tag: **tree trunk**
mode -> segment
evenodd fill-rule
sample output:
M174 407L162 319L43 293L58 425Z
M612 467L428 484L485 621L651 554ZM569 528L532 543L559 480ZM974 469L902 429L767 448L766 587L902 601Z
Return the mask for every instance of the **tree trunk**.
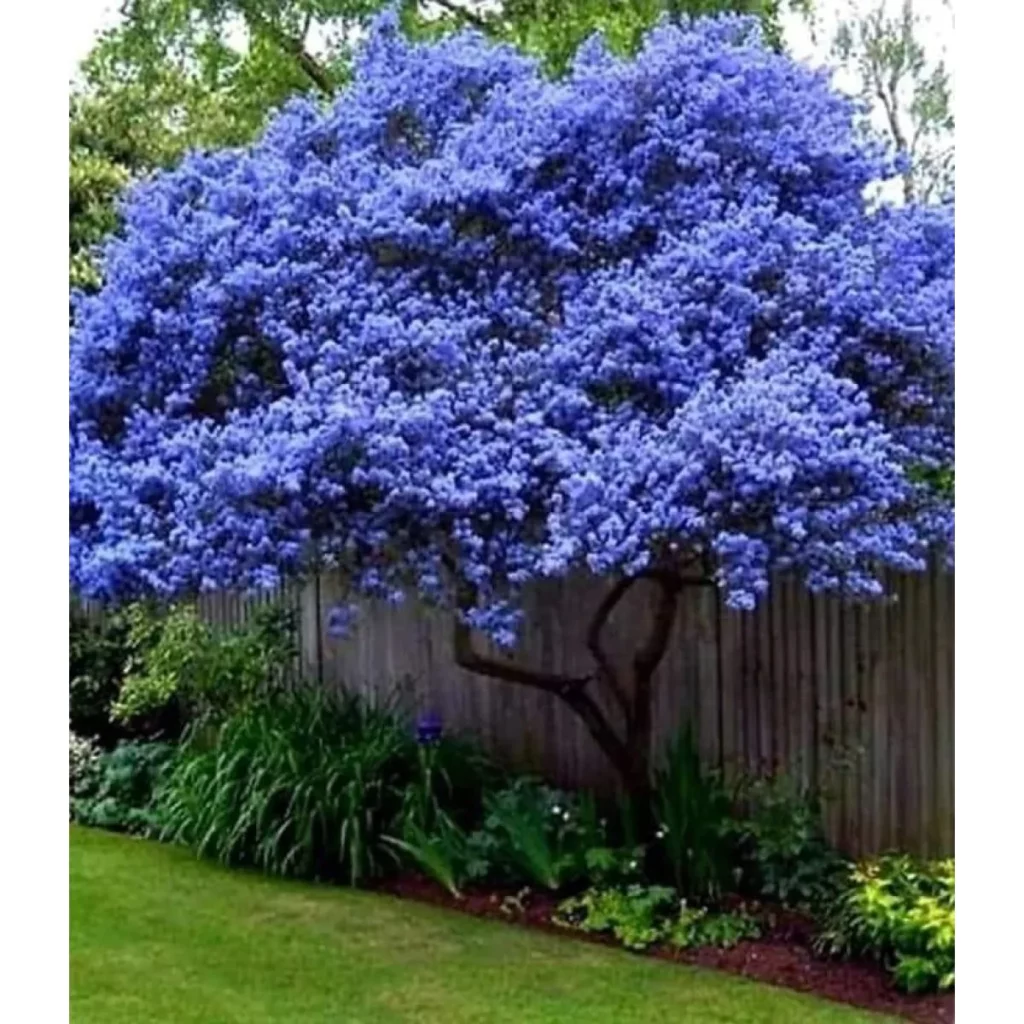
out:
M679 593L684 586L705 586L713 583L706 575L699 577L681 575L680 566L650 569L634 576L619 578L597 608L587 631L587 646L596 668L585 676L569 676L524 668L511 662L482 655L474 648L470 627L456 614L453 646L457 664L474 673L543 690L563 700L579 718L616 771L621 786L643 821L650 813L653 677L667 650L677 610ZM602 640L608 618L633 586L642 579L656 583L659 593L649 635L632 657L630 687L624 687ZM613 722L589 692L590 684L599 684L613 700L617 720ZM476 594L468 584L460 585L460 610L474 607Z

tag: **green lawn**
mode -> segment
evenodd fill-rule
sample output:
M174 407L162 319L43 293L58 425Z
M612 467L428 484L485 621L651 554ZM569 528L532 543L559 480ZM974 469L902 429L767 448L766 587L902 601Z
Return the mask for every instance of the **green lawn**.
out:
M70 838L71 1005L73 1022L208 1024L365 1024L404 1022L456 1024L602 1024L669 1021L690 1024L777 1024L882 1022L882 1018L722 974L673 965L369 893L274 880L197 861L180 849L73 827Z

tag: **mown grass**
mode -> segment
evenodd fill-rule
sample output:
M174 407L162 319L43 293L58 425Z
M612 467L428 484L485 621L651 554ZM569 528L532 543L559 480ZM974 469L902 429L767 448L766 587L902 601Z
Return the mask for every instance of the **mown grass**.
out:
M72 826L70 839L71 1019L76 1024L235 1024L391 1024L397 1022L464 1024L621 1024L666 1022L698 1024L881 1024L883 1018L719 973L668 964L366 892L283 881L194 860L185 850Z

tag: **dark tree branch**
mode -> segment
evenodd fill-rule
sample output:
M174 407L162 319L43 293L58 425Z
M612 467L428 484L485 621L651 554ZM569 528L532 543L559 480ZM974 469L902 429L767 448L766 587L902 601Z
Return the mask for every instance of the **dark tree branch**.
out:
M620 578L603 598L588 626L585 644L598 666L598 678L610 690L626 719L627 729L631 728L635 712L602 641L602 634L611 614L636 583L648 579L662 585L663 599L667 587L678 589L685 586L705 586L714 585L706 564L703 577L684 576L669 568L656 568L645 570L632 576ZM649 679L664 655L671 631L677 593L672 596L673 608L662 613L669 616L666 623L656 617L655 627L649 640L634 657L634 677Z
M248 8L246 14L252 28L265 33L285 52L293 56L306 76L328 97L333 96L335 89L335 82L326 68L311 54L304 48L303 41L290 35L269 19Z
M468 23L484 32L491 32L491 25L487 20L474 12L466 9L450 0L431 0L435 5L443 8L452 14L462 18Z
M631 718L631 710L627 696L602 642L602 634L608 619L613 611L641 576L621 577L602 600L589 625L586 636L586 645L598 667L598 679L611 691L625 718L628 729Z
M518 666L506 660L485 655L474 649L471 627L460 617L460 613L475 606L477 595L473 585L457 576L455 559L445 554L441 559L455 581L457 607L454 618L453 651L456 664L469 671L505 681L534 688L556 695L569 705L584 724L598 745L625 779L635 779L636 764L625 741L613 729L599 706L586 691L587 684L593 679L593 675L577 676L543 672Z
M584 724L597 744L626 779L631 779L635 773L635 762L626 743L618 736L597 704L584 689L593 676L569 676L526 669L505 661L480 654L473 648L471 628L459 618L456 612L453 641L455 661L461 667L469 671L501 680L531 687L556 695L569 705Z
M555 673L547 673L524 668L503 659L494 658L481 654L474 648L472 640L472 628L459 615L477 605L477 590L473 584L459 576L455 560L451 555L446 554L441 557L442 563L451 576L456 592L456 609L454 622L453 649L456 663L470 671L522 685L527 685L563 696L570 690L578 690L589 682L593 676L574 677Z
M653 675L664 656L675 620L679 593L683 585L680 577L672 572L653 573L651 578L657 583L660 589L659 599L650 634L644 643L635 653L633 661L633 706L628 737L629 744L644 750L649 749L652 729L652 715L651 684Z
M456 663L469 671L510 682L533 687L564 697L572 691L578 691L594 678L590 675L572 676L556 673L549 673L521 667L503 659L489 657L478 652L473 645L471 627L461 620L456 612L453 640L453 647Z
M653 568L618 579L600 603L587 629L586 644L597 665L597 675L572 676L522 667L504 659L483 654L473 646L472 628L462 619L460 614L476 606L477 592L473 584L459 578L454 557L443 555L441 560L455 584L457 610L454 622L453 649L456 663L467 671L551 693L568 703L634 793L644 793L649 783L647 771L651 733L651 680L666 651L676 615L679 592L686 586L712 586L706 561L697 557L689 563L680 562ZM636 583L649 579L658 585L660 594L651 632L633 657L634 691L627 695L601 638L610 615ZM622 736L613 728L598 703L585 690L595 677L608 688L625 720ZM701 563L706 575L696 577L682 574L682 569L693 562Z
M660 595L650 635L634 656L633 665L637 680L648 680L653 674L664 655L671 632L679 593L684 585L684 579L671 572L654 572L650 578L660 586ZM691 585L705 585L703 581L691 580Z

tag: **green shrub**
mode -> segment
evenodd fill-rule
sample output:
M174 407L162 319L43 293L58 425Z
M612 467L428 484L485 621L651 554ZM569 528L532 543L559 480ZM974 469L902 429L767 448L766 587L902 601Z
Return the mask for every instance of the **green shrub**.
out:
M81 777L71 802L71 818L80 824L120 831L147 834L156 829L157 821L154 805L154 797L174 749L166 743L127 741L121 743L111 751L98 755L86 774Z
M218 631L201 621L193 606L174 606L159 616L146 606L136 605L126 611L129 644L132 654L125 667L125 675L111 713L116 722L131 723L159 713L161 709L177 704L192 718L224 714L266 691L284 678L296 657L294 613L273 605L258 609L250 621L231 631Z
M667 941L674 946L681 949L709 946L727 949L733 947L740 941L759 938L761 931L759 923L744 911L728 913L711 913L704 907L688 907L684 902L677 918L668 930Z
M488 862L490 878L506 882L527 882L553 891L587 879L587 852L607 846L605 831L598 817L595 801L589 794L568 794L523 776L505 788L484 794L485 817L482 828L470 838L470 848L479 859Z
M747 813L732 823L742 863L741 886L752 895L776 901L786 906L809 910L821 905L831 897L849 865L830 845L824 835L820 804L809 790L800 786L790 776L780 775L774 777L757 779L744 785Z
M72 604L70 622L70 727L79 735L93 737L108 750L124 739L142 740L151 739L173 740L179 737L184 724L181 709L176 699L151 703L145 713L128 720L118 717L114 712L126 679L140 670L160 637L167 612L154 602L136 602L96 617L87 617Z
M563 901L559 906L556 918L558 923L587 932L609 932L628 949L641 950L663 939L669 933L672 909L676 900L675 890L667 887L655 886L631 885L624 888L591 888L580 895Z
M851 869L846 885L827 907L816 943L818 951L835 956L866 956L881 962L891 971L898 986L910 992L948 989L954 986L955 944L955 861L920 862L906 855L889 855L860 863Z
M732 881L736 864L736 855L731 834L732 800L719 774L703 768L692 731L685 727L668 747L664 763L654 774L653 808L659 824L656 836L659 850L667 863L668 872L677 889L687 897L701 902L718 899Z
M182 723L178 706L173 703L152 709L150 713L129 723L114 719L113 710L130 667L141 663L156 637L161 614L154 605L136 604L95 617L87 617L73 603L70 612L69 647L69 715L71 729L79 736L93 738L105 749L111 749L120 741L128 739L174 739L180 734ZM152 627L146 632L132 626L143 621L150 623Z
M127 626L121 615L92 620L72 604L70 611L69 633L69 714L71 731L78 736L97 739L103 746L111 745L121 738L121 730L111 722L110 709L117 697L127 658Z
M194 608L185 605L166 607L141 601L92 619L72 605L70 617L70 724L76 735L95 738L106 748L126 738L177 739L188 716L221 713L283 678L295 658L295 626L293 613L274 605L258 609L248 623L230 631L217 631L200 621Z
M595 801L588 794L567 794L524 776L495 790L485 785L482 792L483 820L475 830L462 826L474 818L464 813L458 823L448 811L450 797L435 802L432 823L424 827L424 816L403 814L401 833L388 839L416 865L458 897L465 883L484 881L507 885L529 884L557 891L576 884L605 885L621 884L638 879L645 849L610 846L605 819L598 820ZM475 794L479 811L481 792Z
M633 884L627 886L590 888L580 895L563 901L559 906L555 919L558 924L587 932L611 934L628 949L641 950L659 942L667 942L679 948L706 946L729 948L744 939L756 938L761 932L757 922L745 913L710 913L703 907L689 907L685 900L680 901L675 890L668 887Z
M646 851L644 846L630 847L596 846L585 850L584 863L586 878L589 884L596 887L623 885L638 881L643 872Z

